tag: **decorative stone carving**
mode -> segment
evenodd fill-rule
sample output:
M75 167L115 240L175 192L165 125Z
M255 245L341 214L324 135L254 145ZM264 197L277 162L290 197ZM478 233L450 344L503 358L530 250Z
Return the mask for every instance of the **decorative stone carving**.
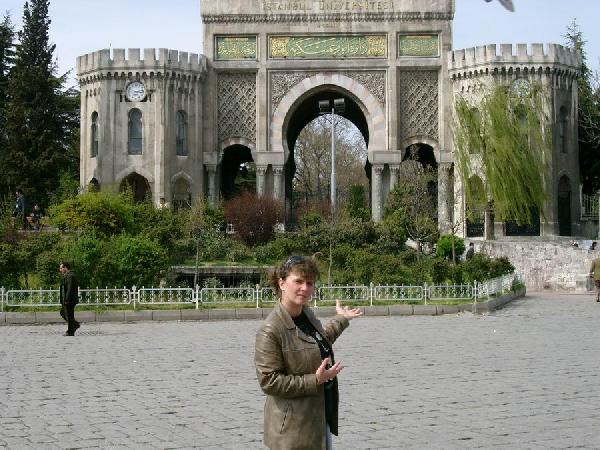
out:
M401 140L417 135L424 135L436 140L438 139L438 115L439 111L438 104L439 99L438 88L438 72L434 71L414 70L415 71L401 71L399 75L399 86L400 134Z
M370 13L359 13L297 14L281 13L283 14L255 14L233 15L222 14L202 15L203 23L221 23L225 24L238 23L299 22L308 22L312 23L319 22L370 22L377 21L386 22L395 21L410 22L426 20L440 21L453 20L453 14L444 12L424 12L418 11L412 12L408 12Z
M270 76L270 90L272 110L273 113L283 98L289 91L293 87L303 80L312 76L320 72L306 71L283 71L281 72L272 72ZM340 71L338 72L349 77L357 81L366 87L371 94L380 102L382 106L385 105L386 79L386 75L385 71Z
M234 137L242 137L254 142L256 139L256 73L220 73L218 76L217 88L218 94L218 133L219 141Z

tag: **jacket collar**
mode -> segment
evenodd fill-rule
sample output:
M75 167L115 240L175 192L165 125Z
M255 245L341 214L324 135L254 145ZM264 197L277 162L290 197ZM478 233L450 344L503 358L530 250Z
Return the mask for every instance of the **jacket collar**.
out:
M283 322L287 329L292 330L296 327L295 323L286 309L282 305L280 300L277 300L275 307L276 312ZM308 319L315 328L324 336L324 330L320 322L316 317L310 307L304 305L303 311Z

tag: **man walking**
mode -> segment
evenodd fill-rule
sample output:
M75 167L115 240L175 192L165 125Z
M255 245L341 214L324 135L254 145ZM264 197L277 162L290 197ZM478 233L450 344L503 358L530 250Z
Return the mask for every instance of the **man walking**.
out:
M596 300L596 302L600 302L600 257L596 257L598 258L593 259L592 264L590 270L590 277L592 277L594 281L597 295Z
M17 189L15 193L16 199L13 215L16 218L23 230L27 229L26 210L26 200L21 189Z
M80 323L76 321L74 313L76 304L79 302L78 293L78 283L74 272L72 271L68 262L62 262L59 267L59 270L62 276L60 287L60 297L61 309L60 313L62 317L68 324L67 331L63 334L66 336L74 336L76 330L80 327Z

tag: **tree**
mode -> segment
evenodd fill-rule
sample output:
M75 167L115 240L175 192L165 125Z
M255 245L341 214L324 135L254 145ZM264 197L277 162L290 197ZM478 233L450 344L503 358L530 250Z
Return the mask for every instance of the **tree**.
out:
M319 117L308 124L300 133L294 147L296 170L294 181L295 190L302 193L305 201L313 199L322 200L329 199L331 178L331 125L327 117ZM352 185L366 185L366 179L364 171L366 148L362 135L358 134L350 121L336 116L336 178L338 195L345 195Z
M584 193L590 195L600 190L600 84L598 74L594 72L587 66L585 46L585 41L577 23L574 21L568 26L565 38L569 47L578 51L582 57L581 75L578 80L578 115L579 119L578 126L580 175Z
M432 187L437 183L437 177L434 168L423 166L411 158L400 165L402 183L397 184L387 197L384 213L384 221L389 220L401 224L406 236L416 242L418 254L422 252L424 243L433 244L437 238L437 207L434 193Z
M497 84L490 92L482 88L483 98L478 105L473 105L461 96L457 101L454 130L456 161L462 181L467 203L471 202L478 196L472 183L471 168L476 160L480 162L486 190L492 199L495 215L501 220L514 220L520 224L532 222L534 214L539 211L543 214L543 207L547 198L546 181L548 154L551 147L551 139L545 111L542 88L538 84L533 83L525 85L509 87Z
M225 216L233 225L239 239L249 246L254 246L264 244L273 238L275 231L274 226L283 220L283 208L281 202L276 199L266 196L259 196L246 192L225 203Z
M58 187L59 175L64 172L77 172L76 137L79 119L78 114L79 105L77 93L73 90L62 91L66 75L59 77L55 76L56 66L53 56L55 46L49 42L49 31L50 21L48 13L49 0L33 0L24 4L23 28L19 33L14 62L10 72L8 87L10 95L6 110L7 147L0 164L0 173L10 191L18 187L22 188L28 197L37 202L47 204L49 195Z
M0 162L6 153L7 145L6 123L7 119L6 107L9 100L9 93L8 86L9 72L13 62L14 52L14 30L9 16L7 13L0 25ZM0 179L0 192L6 192L4 186L5 180Z

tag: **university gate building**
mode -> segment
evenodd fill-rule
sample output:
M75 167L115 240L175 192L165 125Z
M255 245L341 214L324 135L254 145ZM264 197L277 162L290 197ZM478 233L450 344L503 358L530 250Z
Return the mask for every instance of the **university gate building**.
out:
M557 44L501 44L453 51L452 41L455 0L299 0L293 1L223 0L202 2L204 55L164 49L104 49L78 57L77 70L81 91L81 186L131 186L137 198L150 195L156 205L187 202L204 196L214 205L230 190L241 163L252 162L256 168L256 193L281 199L289 211L295 170L294 147L300 131L319 114L319 100L345 99L344 117L354 123L367 144L368 156L365 169L369 182L369 200L373 220L381 220L387 194L402 180L400 167L412 149L418 149L419 160L436 167L438 180L438 217L441 231L447 231L452 223L461 222L460 235L568 235L578 233L580 197L577 139L577 78L581 61L579 55ZM475 224L466 220L460 178L455 170L452 128L455 101L460 96L476 98L479 85L522 83L540 82L546 89L553 144L548 180L549 198L544 212L548 221L525 228L508 223L494 223L493 212L488 210ZM469 177L482 177L475 167Z

